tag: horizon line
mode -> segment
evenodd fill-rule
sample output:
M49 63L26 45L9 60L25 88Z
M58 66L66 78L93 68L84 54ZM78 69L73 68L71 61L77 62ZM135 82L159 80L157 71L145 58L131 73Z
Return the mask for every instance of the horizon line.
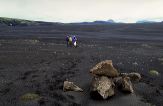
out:
M100 20L96 19L98 20L86 21L82 20L84 21L71 21L71 22L57 21L48 20L40 19L42 20L36 19L30 19L24 18L10 17L5 17L1 16L3 17L0 16L0 18L7 18L14 19L25 20L30 21L43 22L58 23L63 23L67 24L76 23L81 23L86 22L90 23L88 22L92 23L90 22L101 21L105 21L106 22L110 20L113 20L114 23L124 23L129 24L136 23L140 21L151 22L156 23L163 22L163 19L159 19L159 21L157 21L154 19L146 19L142 18L144 19L139 19L134 22L127 22L123 21L123 18L122 21L118 21L114 19L103 20L99 19Z

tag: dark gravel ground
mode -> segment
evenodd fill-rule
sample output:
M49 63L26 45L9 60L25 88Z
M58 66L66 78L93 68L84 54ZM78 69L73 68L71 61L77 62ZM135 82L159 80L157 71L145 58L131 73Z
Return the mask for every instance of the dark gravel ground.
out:
M150 105L162 106L163 100L163 70L163 40L161 35L154 36L150 35L150 37L142 35L143 37L138 36L136 40L136 35L129 36L123 35L119 37L115 34L115 37L113 37L114 34L110 34L106 37L107 33L102 33L100 32L96 33L95 36L91 37L93 33L87 32L80 32L78 36L79 40L78 42L79 46L78 48L67 48L65 43L64 32L59 36L55 33L54 36L33 36L36 34L34 32L32 36L20 36L23 31L26 32L30 29L26 28L20 31L21 27L15 28L5 28L0 28L1 30L6 29L11 35L11 32L15 31L13 35L6 36L2 30L1 34L4 35L0 37L0 106L108 106L120 106L118 105L127 106L145 106L143 105L152 106ZM92 77L89 73L90 68L92 68L96 63L108 59L113 60L113 65L117 68L119 72L138 72L142 75L142 79L139 83L135 83L134 86L135 94L124 94L121 92L116 92L115 96L106 100L96 100L91 98L89 90L90 85ZM73 81L82 88L84 89L84 92L62 92L63 82L66 79ZM20 99L21 95L32 92L40 95L41 99L32 101L25 102ZM159 76L155 77L149 75L149 70L153 70L151 69L157 70L160 74ZM100 33L104 37L99 37ZM42 28L37 28L37 30L41 29ZM40 32L38 30L37 35ZM44 32L48 32L48 30Z

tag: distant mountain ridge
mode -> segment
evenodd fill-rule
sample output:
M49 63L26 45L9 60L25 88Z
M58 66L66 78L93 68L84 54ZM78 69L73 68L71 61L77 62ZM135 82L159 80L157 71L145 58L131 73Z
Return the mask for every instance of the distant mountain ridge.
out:
M86 25L84 24L88 25L92 25L105 24L113 24L117 23L113 20L111 19L106 21L100 20L99 20L91 22L86 22L72 23L69 24L82 24Z
M113 20L111 19L107 21L95 21L92 23L100 23L98 24L103 23L107 23L105 24L110 23L117 23Z
M58 24L80 24L78 25L82 24L87 25L91 25L106 24L115 24L116 22L115 21L111 19L106 21L99 20L91 22L86 22L72 23L66 23L52 22L48 22L36 21L32 21L20 19L10 18L0 17L0 23L1 25L16 26L21 26L36 25L41 25L39 24L43 25L47 25Z
M36 21L27 20L21 19L12 18L0 17L0 25L14 26L23 26L36 25L49 25L58 24L62 24L60 23L50 22Z
M144 20L140 20L135 23L159 23L155 21Z
M83 25L102 25L117 24L123 24L123 22L115 22L115 21L111 19L106 21L100 20L95 21L91 22L83 22L71 23L67 23L53 22L49 22L37 21L33 21L20 19L10 18L0 17L0 25L15 26L22 26L37 25L47 25L62 24L68 24ZM142 20L138 20L140 21L135 22L139 24L140 23L159 23L154 21ZM162 23L163 23L163 20L162 22L159 22Z
M19 19L10 18L0 17L0 24L2 25L15 26L20 25L24 26L27 25L36 24L36 22L35 21L31 21L27 20Z

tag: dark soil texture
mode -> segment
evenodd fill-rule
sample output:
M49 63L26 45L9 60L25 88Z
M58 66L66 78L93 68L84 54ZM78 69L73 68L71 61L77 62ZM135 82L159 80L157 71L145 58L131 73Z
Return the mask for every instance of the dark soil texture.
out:
M100 25L96 26L86 25L88 26L80 25L53 25L31 26L20 26L14 27L10 26L0 27L0 106L109 106L152 106L150 105L162 106L163 100L163 29L163 24L121 24L117 25ZM117 91L115 96L106 100L101 100L92 98L89 91L92 77L89 72L90 69L99 62L107 59L112 60L115 68L120 72L137 72L141 74L142 78L140 82L134 84L134 94L127 94ZM67 79L72 81L84 90L84 92L63 92L63 82ZM65 38L67 34L75 34L78 38L78 47L76 48L67 47L66 45ZM27 101L23 101L19 98L26 93L35 93L40 96L40 100ZM160 73L159 76L151 76L149 73L150 70L156 70Z

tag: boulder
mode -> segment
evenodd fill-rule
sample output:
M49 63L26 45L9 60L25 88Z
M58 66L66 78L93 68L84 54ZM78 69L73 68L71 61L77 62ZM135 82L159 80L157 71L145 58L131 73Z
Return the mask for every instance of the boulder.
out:
M121 73L120 76L126 77L124 76L129 77L130 77L130 80L133 81L139 81L141 79L141 75L140 74L135 72L130 72L132 73Z
M100 96L104 99L108 99L107 98L112 96L116 93L114 93L114 88L115 86L111 78L110 80L108 77L102 76L94 76L94 77L91 84L91 92L97 93L101 95Z
M106 60L104 61L103 61L95 65L90 71L90 73L94 74L95 75L105 76L112 77L117 77L119 75L118 71L114 68L112 64L112 60Z
M122 89L123 91L133 93L134 92L132 84L130 80L130 77L123 77L122 80Z
M66 81L64 81L63 90L64 92L69 91L77 91L82 92L83 90L72 82Z

